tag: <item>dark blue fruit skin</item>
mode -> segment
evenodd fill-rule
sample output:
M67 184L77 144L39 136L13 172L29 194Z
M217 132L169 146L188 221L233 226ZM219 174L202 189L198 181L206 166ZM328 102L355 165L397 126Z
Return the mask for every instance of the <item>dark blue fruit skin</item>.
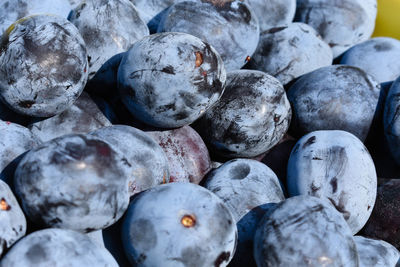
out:
M400 133L399 129L400 121L399 113L400 99L400 78L396 79L390 88L390 89L386 98L384 109L383 120L384 132L387 143L392 156L392 157L399 166L400 164L400 158L399 160L400 152Z
M72 229L84 232L88 232L107 227L119 219L127 208L129 200L128 173L127 160L107 144L100 139L89 135L83 135L73 134L54 139L28 152L18 165L14 178L16 195L20 198L24 212L30 220L41 226Z
M56 267L69 266L73 267L90 266L102 266L115 267L119 265L106 249L99 246L95 243L86 235L75 231L64 229L54 229L50 228L34 232L20 240L15 246L13 246L0 262L0 267L17 267L40 266L52 266Z
M177 3L171 6L163 17L157 32L185 32L200 38L215 48L221 56L225 64L225 68L230 71L239 69L247 63L247 58L253 54L257 46L259 38L259 26L258 21L250 6L245 2L237 0L225 1L203 0L191 0Z
M281 186L277 177L269 167L259 161L248 159L235 159L227 162L209 173L203 186L221 198L230 210L237 222L248 212L255 207L268 203L277 203L285 199Z
M83 40L75 26L67 20L60 17L48 15L37 15L20 20L3 35L0 45L0 95L1 101L14 111L28 116L41 117L49 117L60 113L72 105L79 96L84 88L88 75L88 65L86 48Z
M271 211L272 209L278 205L275 203L268 203L256 207L251 210L245 215L237 222L238 234L238 242L236 250L234 256L232 260L229 264L230 267L256 267L256 263L253 256L253 249L254 237L257 227L259 223L267 212Z
M206 110L218 100L224 89L226 76L223 62L215 49L198 38L184 33L161 33L146 37L135 43L121 61L118 71L118 86L122 100L134 117L147 124L162 128L177 128L191 123L201 116Z
M105 127L92 132L89 134L101 139L106 142L117 151L119 151L127 160L129 172L129 193L132 195L140 192L160 184L169 182L169 171L168 160L163 150L155 140L148 134L136 128L125 125L114 125L109 127Z
M309 196L297 196L282 201L266 213L259 224L254 237L254 257L258 267L273 266L322 266L326 265L335 266L359 266L359 260L356 246L351 231L343 217L326 199L321 199Z
M89 60L89 80L93 77L99 68L111 57L119 53L124 52L130 48L132 44L150 33L146 24L141 18L137 10L129 0L109 0L107 1L86 1L71 11L68 18L78 29L82 36L86 44Z
M163 266L167 267L180 266L226 266L232 258L237 240L237 229L232 215L228 209L217 196L203 187L190 183L172 183L164 185L160 185L140 194L131 201L128 211L124 219L122 231L122 237L125 253L133 266ZM189 222L183 223L185 218L190 218Z
M320 130L342 130L347 131L357 136L360 140L365 141L374 118L378 103L380 92L380 85L370 76L362 70L356 67L341 65L333 65L335 66L324 67L316 70L303 76L294 83L290 88L287 95L293 109L293 117L290 132L293 136L300 137L310 132Z
M111 126L110 121L105 117L96 104L87 93L83 92L77 100L71 107L59 114L31 124L28 127L36 137L43 142L49 141L52 139L68 134L88 133L102 127Z
M196 122L194 126L206 142L211 145L211 150L215 153L225 158L254 157L266 152L279 142L288 129L291 118L291 109L282 84L275 78L263 72L250 70L240 70L227 73L227 78L226 89L220 100L201 118Z
M397 60L400 56L400 42L399 40L387 37L376 37L378 38L373 38L350 48L344 53L339 64L349 65L361 68L376 79L380 83L396 80L400 75L400 62Z

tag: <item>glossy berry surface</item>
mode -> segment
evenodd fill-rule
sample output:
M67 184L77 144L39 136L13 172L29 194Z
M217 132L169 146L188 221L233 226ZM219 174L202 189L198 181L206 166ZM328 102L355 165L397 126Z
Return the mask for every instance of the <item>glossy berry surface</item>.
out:
M218 197L209 191L197 185L189 183L172 183L170 184L157 186L137 196L131 203L123 223L122 236L125 251L132 265L149 266L226 266L232 257L236 246L237 232L236 226L231 213Z
M213 152L227 158L248 157L255 157L267 151L277 144L284 135L288 129L291 118L291 108L284 89L281 83L275 78L265 73L259 71L245 70L240 70L229 72L227 76L226 90L220 100L195 124L195 128L199 131L205 142L211 144Z
M223 91L226 77L224 65L219 55L213 48L196 37L183 33L161 33L146 37L137 42L133 46L123 58L118 69L118 87L124 103L131 113L138 119L153 126L164 128L175 128L190 124L198 118L213 104L218 100Z
M60 228L66 228L86 232L104 228L116 222L123 214L127 208L129 201L127 163L121 156L106 143L100 139L92 136L73 134L54 139L28 152L18 165L15 175L15 183L16 193L21 200L24 212L30 220L41 226Z
M32 233L24 238L14 246L0 262L0 267L9 267L48 266L60 267L65 266L81 267L82 266L95 266L114 267L118 266L115 260L107 250L98 246L87 236L81 233L75 231L63 229L46 229Z
M372 212L376 198L377 186L377 178L374 163L369 153L361 141L353 135L344 131L315 131L301 138L294 147L290 156L287 169L287 185L290 196L303 195L309 195L328 199L345 218L354 234L356 233L364 226Z
M88 67L86 48L83 40L75 26L64 18L48 15L38 15L19 20L10 27L3 36L0 45L0 97L2 101L15 111L25 115L39 117L49 117L60 113L72 105L81 93L87 81Z

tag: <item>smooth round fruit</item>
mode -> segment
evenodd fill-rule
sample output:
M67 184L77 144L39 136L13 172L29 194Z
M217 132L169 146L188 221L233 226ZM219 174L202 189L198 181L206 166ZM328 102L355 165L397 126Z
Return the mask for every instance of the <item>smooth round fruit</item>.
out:
M291 108L284 89L281 83L273 77L263 72L250 70L240 70L229 72L227 76L226 89L222 97L195 125L195 127L206 142L210 144L215 153L227 158L250 157L255 157L267 151L277 144L284 135L288 129L291 118Z
M357 248L360 260L360 265L363 266L387 267L388 266L398 266L396 265L400 259L400 252L393 246L385 241L366 238L361 236L355 236L354 238Z
M342 214L348 223L354 235L364 226L372 212L376 198L377 186L377 178L374 163L369 153L361 141L353 135L344 131L316 131L306 135L299 140L293 149L288 162L287 181L288 191L290 196L302 195L309 195L328 199Z
M169 168L167 158L163 150L151 136L141 130L125 125L114 125L109 127L105 127L92 132L90 134L105 141L117 151L119 151L127 160L129 172L129 188L130 196L153 187L160 184L169 182Z
M0 262L0 267L13 267L48 266L61 267L65 266L78 267L86 266L117 267L118 265L116 261L106 249L99 246L92 241L89 237L84 234L70 230L62 229L45 229L33 233L20 240L5 256Z
M318 69L299 78L289 89L287 95L293 109L293 117L291 125L291 133L300 137L310 132L320 130L342 130L347 131L355 135L362 141L366 139L378 105L380 90L380 85L369 75L362 70L356 67L341 65L335 65Z
M221 166L208 174L203 186L220 197L230 210L234 216L236 223L247 213L254 208L260 205L270 203L277 203L285 199L281 186L277 177L268 166L255 160L247 159L235 159L225 163Z
M299 196L287 199L268 211L261 221L255 234L254 241L254 257L258 267L272 266L359 266L359 261L356 246L351 232L343 217L327 200L308 196Z
M400 62L397 60L400 56L400 41L392 38L384 37L374 38L354 46L345 52L341 59L340 64L355 66L363 70L373 77L380 83L392 81L400 76Z
M109 0L105 1L91 0L87 0L72 10L68 18L78 29L82 36L86 44L89 60L89 79L91 79L104 63L113 56L126 51L137 41L145 36L149 35L149 30L145 23L141 18L135 6L128 0Z
M164 185L160 185L140 194L131 202L123 223L122 238L125 251L132 265L147 266L227 266L233 255L236 244L237 230L232 214L217 196L200 186L190 183L171 183Z
M336 1L326 0L297 0L297 7L295 21L303 22L316 29L325 41L332 49L334 58L349 48L354 45L362 42L368 40L373 33L377 11L377 7L376 0L340 0Z
M18 240L25 235L27 224L25 217L14 195L8 185L0 179L0 222L1 220L0 229L0 260L3 255L2 254L14 244Z
M167 128L175 128L190 124L198 118L218 100L224 89L226 75L223 62L218 54L213 48L196 37L183 33L161 33L146 37L137 42L133 46L123 58L118 69L118 85L122 100L133 116L145 123L156 127Z
M203 40L217 50L224 62L227 71L237 70L245 65L256 49L259 39L259 25L256 16L251 8L246 2L239 0L220 1L210 0L194 0L180 2L173 5L167 10L160 23L157 32L184 32L195 36Z
M25 115L39 117L49 117L60 113L72 105L81 93L87 81L88 69L87 55L84 41L73 24L61 17L46 15L37 15L20 19L9 28L3 36L0 45L0 99L12 109L17 112Z
M23 210L29 219L40 226L71 229L84 232L88 232L99 229L103 229L116 222L127 209L129 202L127 161L106 143L99 138L88 135L73 134L54 139L28 152L19 163L15 173L15 187L17 196L21 199Z
M304 74L311 72L319 68L331 65L333 59L332 52L329 46L325 43L314 29L306 24L302 23L291 23L286 26L272 28L261 33L259 43L256 51L251 58L248 67L252 69L263 71L275 77L284 85L299 77Z

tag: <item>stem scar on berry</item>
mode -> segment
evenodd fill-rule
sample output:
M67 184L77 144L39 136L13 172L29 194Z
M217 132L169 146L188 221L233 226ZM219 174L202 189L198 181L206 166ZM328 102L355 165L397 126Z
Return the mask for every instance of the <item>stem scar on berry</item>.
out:
M8 211L12 208L11 207L6 201L3 197L0 201L0 210L7 211Z
M196 67L200 67L203 63L203 56L201 52L195 52L196 58L195 65Z
M181 224L186 228L190 228L194 227L196 223L196 219L194 215L189 215L187 214L183 216L181 220Z

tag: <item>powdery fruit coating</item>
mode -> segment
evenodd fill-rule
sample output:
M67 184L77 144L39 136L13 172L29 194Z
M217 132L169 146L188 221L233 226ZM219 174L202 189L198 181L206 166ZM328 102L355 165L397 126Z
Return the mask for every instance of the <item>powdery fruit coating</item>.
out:
M254 208L260 205L268 203L277 203L285 199L281 186L277 177L268 166L255 160L247 159L235 159L225 163L221 166L208 174L204 186L206 188L220 197L230 210L237 222L247 213Z
M44 229L33 233L22 239L7 253L0 263L0 267L14 267L43 266L52 266L56 267L69 266L73 267L92 266L117 267L118 265L116 261L106 249L99 246L92 241L89 237L84 234L70 230L62 229Z
M19 156L25 152L39 145L40 143L37 138L33 135L29 129L20 125L14 123L2 121L0 119L0 173L8 165Z
M360 236L355 236L354 238L357 248L359 256L360 262L360 266L380 267L397 266L396 264L400 258L400 253L395 247L384 241L371 239Z
M122 236L125 251L132 265L145 266L227 266L233 255L235 249L237 237L237 229L232 215L229 210L217 196L200 186L190 183L172 183L155 187L139 195L131 202L123 223Z
M169 182L189 182L199 184L203 178L211 169L211 159L207 148L199 134L189 126L185 126L174 130L166 131L160 131L146 132L155 139L162 148L167 156L170 173L170 177Z
M268 29L279 26L290 24L293 20L295 15L296 7L296 0L245 0L251 7L258 19L260 27L260 31L268 30Z
M297 6L295 20L301 22L305 23L316 29L325 41L332 49L334 58L349 48L354 45L360 43L369 39L373 32L375 25L375 20L377 12L377 0L339 0L335 1L327 0L297 0Z
M3 253L8 249L18 240L25 235L27 224L25 217L14 195L8 185L0 179L0 245L0 260Z
M118 86L124 103L133 115L142 122L159 128L175 128L190 124L198 118L212 105L217 101L223 92L225 83L226 75L223 62L218 54L213 48L196 37L183 33L162 33L145 37L137 42L133 46L123 58L118 69Z
M293 109L293 117L291 126L292 134L302 136L310 132L320 130L342 130L347 131L357 136L360 140L364 141L370 129L378 103L380 91L380 85L369 75L362 70L356 67L340 65L335 65L318 69L299 78L289 89L287 95Z
M86 49L84 41L73 24L61 17L46 15L39 15L21 19L12 25L3 36L0 45L0 97L2 101L15 111L25 115L39 117L49 117L60 113L71 106L81 93L86 83L88 74L87 70L88 66Z
M364 42L354 46L345 52L340 62L341 64L354 66L362 69L375 78L380 83L392 81L400 76L400 62L396 59L400 57L400 41L389 37L380 37L376 38L373 38Z
M400 213L398 212L400 208L400 180L396 179L393 179L379 186L376 201L376 203L370 218L365 226L361 235L371 238L384 240L394 246L399 250L400 248Z
M256 267L256 263L253 256L253 250L254 236L258 225L261 220L264 216L269 210L274 208L278 204L274 203L268 203L256 207L247 213L237 222L238 234L238 242L236 250L234 256L232 260L229 264L230 267L244 267L242 266L251 267Z
M309 195L328 199L344 217L348 223L354 235L364 226L372 212L376 198L377 184L377 178L374 163L369 153L361 141L353 135L344 131L331 131L317 131L307 134L298 141L291 153L288 164L287 179L288 192L290 196L303 195Z
M141 19L137 10L133 4L128 0L109 0L105 1L91 0L87 0L75 8L70 14L68 18L78 29L82 36L86 44L89 60L89 79L91 79L100 67L110 58L116 54L124 52L130 48L132 44L150 33L146 23Z
M227 71L237 70L245 65L256 49L259 39L259 25L256 16L248 4L240 0L227 0L223 1L207 0L193 0L176 3L170 7L162 19L158 28L158 32L184 32L198 37L208 43L216 49L225 63L225 67Z
M51 14L59 16L66 19L72 7L71 6L68 0L4 0L0 5L0 35L4 33L9 26L16 21L24 17L39 14Z
M169 182L169 168L167 158L163 150L151 136L141 130L125 125L114 125L109 127L105 127L92 132L90 134L99 138L106 142L125 157L129 166L129 193L132 195L140 192L160 184Z
M130 0L138 10L140 15L145 22L148 23L154 18L157 14L166 9L175 3L182 2L182 0L134 0Z
M255 69L266 72L279 80L282 84L286 84L303 75L319 68L331 65L333 59L332 52L329 46L325 43L314 29L306 24L300 23L292 23L285 26L272 28L261 33L260 40L256 51L249 62L249 68Z
M71 229L83 232L87 232L105 228L117 221L127 209L129 202L127 163L126 159L122 157L107 144L100 139L89 135L83 135L73 134L54 139L28 152L18 165L15 175L15 181L16 194L21 200L23 209L30 220L42 226Z
M254 257L258 267L273 266L359 266L359 261L356 246L351 231L343 218L327 200L308 196L296 196L288 199L280 203L275 207L268 211L259 224L254 239Z
M196 127L207 144L211 144L215 153L227 158L250 157L255 157L267 151L279 142L288 130L291 117L291 108L284 89L281 83L273 77L263 72L250 70L240 70L229 72L227 76L226 89L220 100L196 123Z
M384 132L386 140L387 141L389 150L395 162L400 166L400 119L399 114L400 98L400 76L392 85L389 90L384 106L384 113L383 118Z
M83 92L73 105L69 108L61 113L50 118L35 122L27 126L35 136L36 136L43 142L68 134L88 133L102 127L111 126L110 122L103 114L96 104L87 93Z

